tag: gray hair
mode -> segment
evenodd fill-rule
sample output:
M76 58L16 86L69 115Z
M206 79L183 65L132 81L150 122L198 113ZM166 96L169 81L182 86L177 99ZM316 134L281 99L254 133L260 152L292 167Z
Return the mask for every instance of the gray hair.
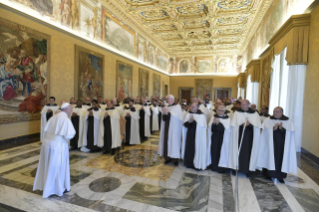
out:
M225 106L221 105L220 105L216 108L219 109L219 108L224 111L226 110Z
M175 97L171 94L170 94L166 96L167 98L172 99L174 100L172 101L175 101Z

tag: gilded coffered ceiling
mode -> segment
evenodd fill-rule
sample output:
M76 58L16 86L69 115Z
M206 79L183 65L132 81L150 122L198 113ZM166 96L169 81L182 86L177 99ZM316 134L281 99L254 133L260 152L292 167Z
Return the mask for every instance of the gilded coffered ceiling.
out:
M214 0L210 1L196 0L101 0L106 4L125 14L133 22L143 30L143 33L152 38L172 57L194 56L205 55L224 55L241 54L262 18L269 5L274 0Z

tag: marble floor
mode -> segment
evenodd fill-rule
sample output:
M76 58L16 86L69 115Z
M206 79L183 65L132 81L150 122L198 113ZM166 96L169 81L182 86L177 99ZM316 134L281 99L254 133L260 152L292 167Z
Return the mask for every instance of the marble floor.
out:
M177 168L170 164L164 166L164 160L157 155L158 135L154 135L141 145L126 147L113 156L99 153L85 153L78 151L70 151L70 158L71 182L72 187L70 192L65 194L61 197L53 196L43 200L41 191L32 191L35 176L39 158L41 143L39 142L6 150L0 152L0 211L79 211L83 212L90 211L102 211L121 212L127 211L144 212L189 211L226 212L235 210L235 199L234 195L235 183L235 177L229 173L221 174L209 170L203 171L198 171L184 167L182 161ZM253 178L248 179L243 175L239 174L239 210L245 212L273 211L314 212L319 212L319 165L315 163L302 154L298 154L298 175L288 175L285 184L265 180L260 173L256 173Z

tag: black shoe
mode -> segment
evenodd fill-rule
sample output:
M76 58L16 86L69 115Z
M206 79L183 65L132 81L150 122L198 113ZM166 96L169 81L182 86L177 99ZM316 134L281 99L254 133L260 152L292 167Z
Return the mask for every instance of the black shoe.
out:
M179 166L178 165L178 161L175 161L174 164L175 167Z
M64 193L68 193L72 190L67 191L69 190L66 190L62 193L66 194Z
M114 154L115 156L116 149L112 149L111 152L112 157Z
M169 159L166 159L168 160L165 160L164 164L167 164L171 162L173 160Z
M278 179L280 183L285 184L285 181L282 179Z
M76 147L72 147L70 150L70 151L74 151L78 149Z
M103 154L108 154L110 152L108 151L104 151Z
M246 176L248 179L252 178L252 174L246 174Z
M232 170L232 175L235 176L236 176L236 170Z

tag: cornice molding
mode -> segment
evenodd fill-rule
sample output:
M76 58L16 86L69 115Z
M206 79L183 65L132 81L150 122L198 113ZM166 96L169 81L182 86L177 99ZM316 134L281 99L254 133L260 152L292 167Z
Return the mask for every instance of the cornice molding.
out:
M254 59L256 60L252 60L247 64L246 69L247 70L253 66L259 66L261 61L259 60L261 59Z
M294 15L289 18L282 26L273 36L269 41L269 45L272 46L273 46L283 37L289 32L292 28L302 26L310 26L311 14L303 14L301 15Z

